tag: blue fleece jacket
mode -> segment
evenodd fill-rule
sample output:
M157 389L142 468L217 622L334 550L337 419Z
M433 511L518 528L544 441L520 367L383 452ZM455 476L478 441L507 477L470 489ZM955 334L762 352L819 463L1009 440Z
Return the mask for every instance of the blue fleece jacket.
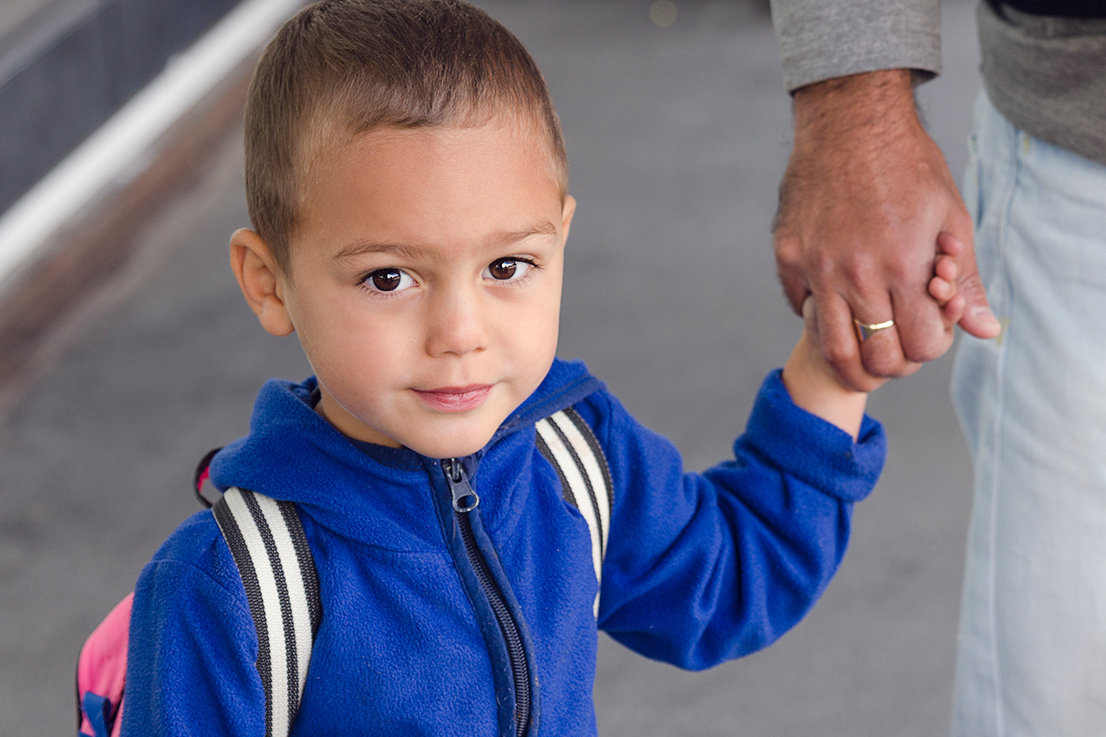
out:
M473 515L473 530L522 635L533 695L529 735L592 735L596 729L592 698L598 628L645 656L697 670L764 648L800 619L822 593L845 551L852 504L869 493L882 467L886 444L880 424L865 417L858 444L842 431L794 406L775 371L760 389L746 431L734 444L735 457L701 474L685 473L678 452L669 442L639 425L582 363L556 362L539 390L509 417L484 450L462 461L482 502ZM297 503L319 573L323 613L294 735L514 735L515 686L503 639L460 546L447 483L439 462L408 450L354 445L309 406L315 380L299 385L270 380L259 393L249 435L224 448L211 464L211 478L218 487L238 486ZM131 630L123 735L261 736L265 731L265 703L255 663L258 642L242 582L212 515L202 511L185 522L158 551L137 584ZM534 421L573 404L596 434L610 465L614 497L598 617L593 612L597 583L591 560L589 529L579 512L563 499L557 473L536 449Z

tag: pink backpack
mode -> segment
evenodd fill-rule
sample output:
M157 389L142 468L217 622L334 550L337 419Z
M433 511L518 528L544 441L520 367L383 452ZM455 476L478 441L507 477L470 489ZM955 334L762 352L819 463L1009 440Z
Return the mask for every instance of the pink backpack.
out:
M287 737L295 717L304 686L314 638L322 614L317 574L295 504L277 501L251 491L235 488L228 489L213 506L202 494L208 464L216 451L212 451L202 461L195 476L195 493L212 512L231 551L243 581L259 638L258 668L268 701L266 737ZM77 728L79 737L118 737L121 728L131 612L134 594L128 594L89 636L80 653L77 668Z

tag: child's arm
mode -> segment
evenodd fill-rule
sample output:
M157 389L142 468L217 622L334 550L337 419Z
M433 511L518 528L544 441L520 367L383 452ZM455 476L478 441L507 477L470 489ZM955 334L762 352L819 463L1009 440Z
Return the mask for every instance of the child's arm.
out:
M800 338L783 369L782 379L795 405L835 425L857 439L867 401L867 393L853 391L845 388L837 380L832 369L813 340L810 326L811 318L805 317L806 325ZM813 310L813 299L809 296L804 305L804 314Z
M863 415L867 394L844 390L818 349L817 320L812 299L804 305L805 330L782 373L772 372L762 385L743 435L734 444L735 461L718 464L700 474L684 472L678 452L669 442L640 427L611 396L605 410L601 391L576 406L601 439L615 485L610 537L603 568L599 625L614 638L649 657L696 670L763 648L796 623L815 602L836 570L847 546L851 506L868 495L879 477L887 447L880 423ZM929 290L947 320L964 304L955 302L956 249L940 248Z
M782 370L782 380L795 405L827 421L850 434L855 441L858 436L866 405L867 393L854 391L846 388L838 381L831 366L825 359L816 343L817 325L813 296L808 296L803 305L804 331Z
M199 512L181 525L167 540L138 578L130 627L122 731L123 737L179 737L202 734L206 737L242 737L265 734L266 707L264 690L255 664L259 653L256 628L236 564L220 533L212 513Z

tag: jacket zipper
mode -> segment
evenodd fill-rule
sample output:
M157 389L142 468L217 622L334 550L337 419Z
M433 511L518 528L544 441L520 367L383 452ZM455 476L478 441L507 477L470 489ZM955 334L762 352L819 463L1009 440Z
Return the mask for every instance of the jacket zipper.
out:
M469 514L479 505L480 499L471 487L461 463L455 459L444 459L441 464L451 492L453 509L467 557L474 570L482 592L492 608L507 649L515 690L515 720L517 737L524 737L530 719L531 707L530 677L529 668L519 628L494 580L487 562L477 546Z

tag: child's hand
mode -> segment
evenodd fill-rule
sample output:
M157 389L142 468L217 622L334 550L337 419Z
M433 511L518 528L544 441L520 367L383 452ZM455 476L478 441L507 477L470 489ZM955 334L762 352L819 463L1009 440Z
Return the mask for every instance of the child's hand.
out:
M822 355L817 338L818 330L813 297L808 295L803 305L804 331L783 370L783 381L796 405L836 425L856 438L862 420L867 394L848 390L838 382L832 368ZM941 308L943 317L949 327L959 322L966 308L966 299L957 293L956 282L959 272L958 257L964 249L963 243L946 232L937 237L939 252L934 261L934 274L928 285L928 292Z
M830 365L822 355L817 338L818 328L813 296L808 295L803 305L804 330L796 346L784 367L782 379L794 403L803 409L833 424L857 438L863 417L867 394L850 390L841 385Z
M946 325L950 326L958 323L964 313L966 302L963 296L957 294L956 281L959 274L959 265L957 259L964 247L960 241L948 233L941 233L937 242L940 253L936 257L934 263L934 275L928 285L928 291L941 308Z

